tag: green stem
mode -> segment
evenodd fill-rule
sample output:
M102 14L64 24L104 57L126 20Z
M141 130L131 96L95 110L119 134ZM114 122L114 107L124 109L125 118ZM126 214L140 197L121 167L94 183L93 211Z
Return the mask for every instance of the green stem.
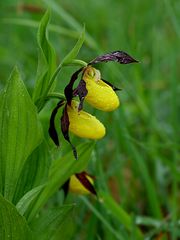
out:
M47 95L52 85L58 74L63 66L78 65L86 67L87 65L87 63L81 60L77 59L73 59L70 63L66 64L65 64L62 62L58 67L52 77L50 81L49 85L47 89L47 93L46 91Z
M79 65L78 66L86 67L87 65L87 63L81 60L77 59L72 59L70 63L65 64L62 62L60 63L50 80L49 84L43 97L44 99L48 99L52 97L57 98L64 99L64 96L60 94L58 95L57 93L53 94L54 93L49 93L49 92L51 88L51 87L60 71L61 71L62 67L75 65L75 66ZM43 107L45 103L46 102L39 101L38 99L39 104L38 108L38 112L40 112Z

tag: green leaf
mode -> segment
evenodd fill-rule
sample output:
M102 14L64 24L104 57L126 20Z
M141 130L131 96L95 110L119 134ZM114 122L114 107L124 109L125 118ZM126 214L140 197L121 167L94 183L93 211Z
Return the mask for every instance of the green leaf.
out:
M72 50L68 53L62 61L62 65L66 65L72 62L72 60L74 60L78 54L80 49L81 49L82 46L85 39L85 27L84 27L78 40L76 44Z
M68 240L72 240L74 237L75 232L77 225L76 220L73 213L73 216L72 214L68 214L66 218L65 217L61 225L57 230L55 234L53 235L51 240L59 240L60 238L63 239Z
M75 205L63 205L63 206L51 209L49 209L44 212L43 212L41 216L35 219L35 220L31 225L32 230L34 230L36 238L39 240L52 240L56 234L63 226L63 224L69 216L69 215L72 210L74 206ZM62 238L61 237L60 235L58 239Z
M44 187L46 185L41 185L32 189L23 196L18 202L16 206L16 207L18 211L21 215L25 215L25 214L28 210L30 206L34 200L38 195Z
M163 223L164 222L150 217L148 216L137 216L136 219L136 223L137 225L150 226L156 228L160 228L162 225Z
M51 87L54 83L54 80L55 82L57 76L61 70L63 66L65 66L69 64L81 66L86 66L87 64L83 61L76 59L75 59L79 52L80 48L81 48L84 41L85 33L85 28L83 28L83 30L76 44L72 50L67 54L59 65L54 73L51 78L49 82L49 84L47 88L46 95L44 97L41 97L41 108L45 102L45 100L46 102L48 97L47 95L51 95L51 93L49 93L51 89Z
M23 167L28 157L32 152L40 143L42 139L42 131L41 126L38 120L36 109L21 79L17 68L15 68L12 73L9 79L6 87L0 98L0 134L1 138L0 151L0 190L6 199L12 201L20 174L21 174Z
M0 195L0 239L5 240L13 239L12 240L26 239L28 240L33 239L32 237L32 233L24 217L21 216L18 212L14 205L13 205L2 197L2 195Z
M72 50L68 53L59 65L55 71L55 67L51 68L50 74L48 74L48 63L53 63L53 58L55 62L55 57L49 58L47 60L43 53L43 49L42 45L40 41L38 41L40 46L39 63L38 71L39 73L36 82L35 90L34 91L33 98L38 108L39 112L43 107L47 100L49 94L52 92L55 81L57 76L61 70L63 66L70 64L81 66L86 66L87 64L81 60L75 59L79 52L80 48L81 48L84 41L85 35L85 28L83 28L83 30L76 44ZM43 40L44 37L48 43L46 36L46 29L49 18L48 19L49 16L48 11L43 18L40 25L39 32L42 34L39 34ZM53 48L49 45L45 47L49 46L49 52ZM51 65L55 66L55 63ZM40 32L42 31L43 33Z
M52 9L53 13L56 13L62 19L66 22L66 24L70 26L71 28L77 30L75 31L80 31L81 29L81 25L76 19L72 17L72 15L67 12L69 11L67 11L59 4L52 0L51 1L47 0L44 0L42 1L46 3L46 5ZM87 32L85 41L88 46L93 49L97 51L99 51L99 45L98 47L97 43L89 33L88 34Z
M16 204L19 200L25 193L38 186L46 182L48 175L50 164L51 159L47 143L46 144L45 139L32 153L27 160L25 164L21 173L21 175L18 180L18 182L13 201Z
M38 28L39 26L39 22L37 21L23 18L5 18L1 19L3 24L17 25L26 27ZM58 34L69 38L78 39L79 35L78 31L72 30L71 30L68 28L63 27L58 25L50 24L48 26L48 30L50 31Z
M50 14L49 10L47 10L42 19L40 23L40 24L37 35L37 40L39 48L38 61L38 67L37 71L36 82L33 94L33 99L39 110L40 109L41 109L43 105L42 101L41 103L41 98L45 98L49 91L49 83L52 76L56 68L56 57L55 52L48 39L47 26L49 21L50 15ZM51 87L52 89L52 84Z
M75 161L71 151L68 153L63 157L54 161L51 168L50 167L49 179L46 186L42 192L40 194L32 209L32 210L29 215L28 220L31 221L32 219L40 209L47 201L63 184L69 177L75 173L81 172L82 171L86 168L92 151L94 147L94 142L89 142L91 143L86 143L82 144L77 147L77 150L79 154L79 159Z

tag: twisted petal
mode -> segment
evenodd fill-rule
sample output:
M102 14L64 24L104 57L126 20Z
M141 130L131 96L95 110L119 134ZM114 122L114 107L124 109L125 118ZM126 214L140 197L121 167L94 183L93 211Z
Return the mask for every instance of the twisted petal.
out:
M84 80L86 84L86 88L88 92L85 98L85 102L86 101L91 105L96 108L103 111L112 111L116 109L120 104L118 97L115 92L113 88L110 84L108 84L103 80L101 80L101 76L99 71L96 69L90 66L88 67L87 67L83 75L83 80Z
M59 143L58 135L55 127L55 118L59 108L63 106L64 104L64 100L61 100L53 110L51 115L50 122L49 130L48 131L51 138L56 145L57 146L61 145Z
M84 111L78 111L79 104L75 101L71 101L71 106L67 105L67 111L69 119L69 131L70 131L76 135L83 138L94 139L98 139L102 138L105 134L105 128L103 124L95 117L88 113Z
M64 90L65 96L67 100L68 105L71 105L71 101L73 97L73 86L78 77L79 73L82 72L83 68L81 68L75 72L71 77L70 81L67 86L66 86Z
M67 111L67 104L66 104L63 110L63 113L61 119L61 129L65 140L68 141L72 148L74 157L76 158L74 159L78 159L78 155L75 147L71 142L69 135L69 128L70 122L69 117Z
M122 64L136 63L139 62L130 56L130 55L123 51L114 51L109 53L108 53L97 57L89 63L89 65L94 64L96 64L100 62L105 62L114 61L119 63Z

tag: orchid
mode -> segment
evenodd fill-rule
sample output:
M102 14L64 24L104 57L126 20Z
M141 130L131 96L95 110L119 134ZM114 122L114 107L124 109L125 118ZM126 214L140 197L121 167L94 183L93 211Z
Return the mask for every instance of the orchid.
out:
M86 67L82 67L73 74L69 82L64 89L65 99L60 101L57 105L52 112L50 120L49 134L52 139L57 146L59 146L59 140L54 121L59 108L64 107L61 119L61 130L64 137L70 144L72 148L74 156L77 160L78 156L75 146L71 142L69 132L71 132L77 136L82 138L95 139L99 139L104 137L106 131L104 125L95 117L88 113L83 110L83 102L85 101L94 107L100 110L107 112L113 111L119 107L120 101L115 91L122 90L116 87L109 82L102 79L100 71L92 66L98 63L103 62L115 61L121 64L127 64L137 62L139 62L126 53L122 51L115 51L110 53L102 55L97 57L93 60L88 63ZM78 77L81 73L81 78L77 87L74 89L74 84ZM75 97L79 97L79 102L74 100Z
M84 171L80 173L77 173L71 176L70 179L68 179L62 187L63 191L64 189L65 196L66 196L68 192L72 192L72 193L85 195L90 193L95 195L97 194L95 189L94 186L94 178L93 176L88 174L88 173Z

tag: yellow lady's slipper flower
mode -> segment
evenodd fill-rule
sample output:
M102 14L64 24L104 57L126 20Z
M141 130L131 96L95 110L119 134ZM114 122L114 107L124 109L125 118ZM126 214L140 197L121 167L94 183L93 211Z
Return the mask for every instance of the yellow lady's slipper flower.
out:
M85 98L85 99L89 104L98 109L104 111L112 111L116 109L120 104L118 97L112 87L110 86L102 80L101 81L101 76L100 71L96 69L91 66L88 66L84 72L83 76L83 80L84 80L86 84L86 88L88 92Z
M94 185L94 181L92 177L85 172L81 172L83 173L76 174L71 176L69 182L69 191L70 191L77 194L89 194L91 193L96 194L96 192L93 185Z
M95 139L99 139L105 136L105 128L103 124L95 117L88 113L82 110L80 111L78 111L78 106L79 106L78 102L77 102L73 100L71 103L71 106L68 105L67 107L67 111L69 119L69 131L70 131L76 135L83 138Z
M127 64L135 62L139 62L123 51L114 51L109 53L99 56L89 62L86 67L82 67L73 73L69 82L66 86L64 90L65 98L59 97L61 99L53 110L50 119L49 134L51 138L57 146L60 146L58 135L55 125L55 118L59 108L63 107L63 110L61 118L61 130L65 140L68 141L72 148L75 159L78 159L78 155L75 146L71 142L69 134L69 130L76 135L83 138L96 139L102 138L105 134L105 127L98 119L82 110L84 100L96 108L103 111L112 111L116 109L120 104L118 97L114 91L121 90L110 83L102 79L99 71L91 66L103 62L107 62L112 61L117 62L121 64ZM81 72L82 76L80 82L75 89L74 84L78 77ZM79 96L80 103L79 104L72 99Z

